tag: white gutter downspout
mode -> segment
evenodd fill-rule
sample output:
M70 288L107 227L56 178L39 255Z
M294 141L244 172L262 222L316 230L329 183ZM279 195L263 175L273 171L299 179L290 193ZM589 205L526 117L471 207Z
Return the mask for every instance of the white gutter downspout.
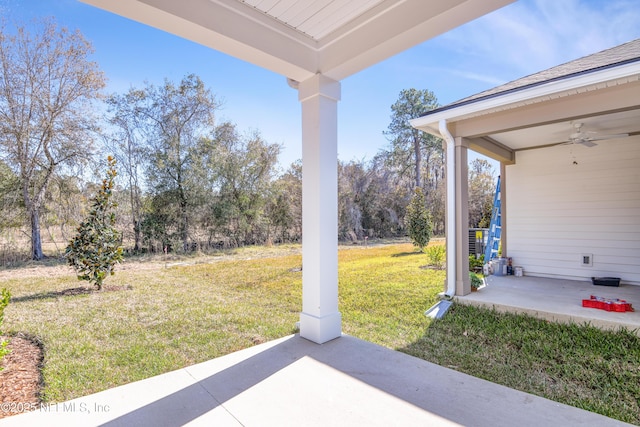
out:
M456 223L455 196L456 182L455 159L455 140L451 133L448 131L446 119L439 120L439 131L446 142L446 171L447 197L446 245L447 277L447 283L445 296L452 297L455 295L456 283Z

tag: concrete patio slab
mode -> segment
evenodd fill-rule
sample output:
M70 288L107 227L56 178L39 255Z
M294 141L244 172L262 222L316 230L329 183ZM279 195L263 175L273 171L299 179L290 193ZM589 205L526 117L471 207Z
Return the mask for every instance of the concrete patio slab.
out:
M458 302L491 308L495 308L499 311L524 313L551 321L570 322L581 324L587 323L603 329L616 329L624 327L640 335L640 286L622 285L618 287L602 286L595 286L589 281L562 280L527 276L489 276L485 277L486 286L479 290L463 297L455 297ZM582 307L582 299L589 299L591 295L607 298L624 299L634 307L635 312L608 312L603 310Z
M606 417L511 389L439 366L347 335L319 346L296 335L286 337L186 368L24 414L0 420L0 426L177 426L181 425L198 426L421 426L429 425L524 426L556 425L569 426L597 425L605 427L625 424Z

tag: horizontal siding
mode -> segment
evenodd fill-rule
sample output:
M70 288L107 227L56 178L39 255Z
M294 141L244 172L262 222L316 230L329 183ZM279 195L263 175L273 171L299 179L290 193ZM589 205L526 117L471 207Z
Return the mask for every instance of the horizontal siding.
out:
M522 266L526 274L547 277L586 280L593 276L613 276L622 278L623 283L640 285L640 136L599 142L597 147L565 146L518 152L515 165L506 166L506 219L508 256L512 257L515 265ZM582 253L593 254L593 266L581 266Z

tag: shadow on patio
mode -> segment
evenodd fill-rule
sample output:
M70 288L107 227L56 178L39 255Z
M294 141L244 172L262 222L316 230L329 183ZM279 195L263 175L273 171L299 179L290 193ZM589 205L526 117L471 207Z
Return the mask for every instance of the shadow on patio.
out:
M562 280L525 276L521 277L509 276L489 276L485 278L486 286L479 290L463 297L456 297L457 301L463 304L471 304L490 308L494 307L499 311L524 313L548 320L563 322L586 323L604 329L616 329L624 327L640 335L640 286L622 285L618 287L602 286L595 286L589 281ZM616 298L625 300L633 306L636 312L610 312L599 309L582 307L582 299L589 299L591 295L606 298Z
M245 426L374 426L473 425L477 426L580 425L619 425L623 423L596 414L511 389L427 362L347 335L319 346L297 336L286 337L199 364L74 400L45 407L41 410L0 420L0 425L19 425L78 426L95 425L118 426L169 426L188 425Z

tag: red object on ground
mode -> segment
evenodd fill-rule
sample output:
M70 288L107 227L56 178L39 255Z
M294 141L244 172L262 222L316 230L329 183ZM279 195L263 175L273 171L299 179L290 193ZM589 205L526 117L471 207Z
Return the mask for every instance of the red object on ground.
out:
M599 297L592 295L591 294L590 299L582 299L582 306L584 307L601 309L606 311L621 312L634 311L633 307L628 303L624 300L618 299L611 299Z

